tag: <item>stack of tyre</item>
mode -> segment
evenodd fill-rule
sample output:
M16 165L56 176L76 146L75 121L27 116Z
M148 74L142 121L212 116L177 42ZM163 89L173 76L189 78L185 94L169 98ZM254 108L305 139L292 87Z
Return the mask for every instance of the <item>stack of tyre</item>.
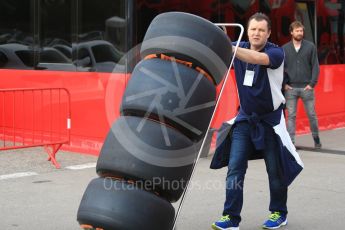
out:
M93 179L89 184L83 196L77 215L77 219L82 228L89 229L122 230L147 229L172 230L175 215L175 211L171 203L178 201L181 197L188 182L203 139L206 134L216 103L216 85L220 83L226 74L230 64L232 52L231 42L225 33L219 28L203 18L190 14L178 12L170 12L158 15L149 26L141 47L140 53L142 60L135 67L122 100L121 115L111 127L101 151L96 168L99 178Z

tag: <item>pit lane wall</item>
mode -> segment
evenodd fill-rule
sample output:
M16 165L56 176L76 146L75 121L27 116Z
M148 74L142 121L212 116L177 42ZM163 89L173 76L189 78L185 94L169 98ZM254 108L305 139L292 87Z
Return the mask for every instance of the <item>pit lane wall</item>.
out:
M80 153L98 155L107 134L112 123L119 115L120 104L127 82L129 78L127 74L84 72L47 71L27 70L18 70L2 69L0 72L0 81L2 89L18 88L33 88L37 87L41 88L58 87L66 88L71 94L71 137L69 145L63 145L62 149ZM326 130L345 127L345 64L339 64L337 65L321 65L321 69L319 81L315 89L316 99L316 109L319 120L319 124L320 130ZM232 71L220 100L212 125L213 128L219 128L222 122L228 120L236 114L238 106L237 91ZM301 134L310 132L308 119L301 102L298 106L297 123L297 133ZM21 127L19 123L14 126ZM220 86L218 86L218 93L220 90ZM2 127L4 121L1 120ZM109 107L111 110L109 114Z

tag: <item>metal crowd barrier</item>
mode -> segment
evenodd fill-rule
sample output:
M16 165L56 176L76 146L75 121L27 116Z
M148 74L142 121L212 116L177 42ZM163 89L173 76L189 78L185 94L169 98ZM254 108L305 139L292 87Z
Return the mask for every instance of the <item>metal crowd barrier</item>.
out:
M68 90L64 88L24 88L20 89L6 89L0 90L0 150L7 150L34 147L43 146L49 157L48 158L56 168L61 168L56 159L56 154L63 144L69 144L70 140L71 117L70 100L70 94Z

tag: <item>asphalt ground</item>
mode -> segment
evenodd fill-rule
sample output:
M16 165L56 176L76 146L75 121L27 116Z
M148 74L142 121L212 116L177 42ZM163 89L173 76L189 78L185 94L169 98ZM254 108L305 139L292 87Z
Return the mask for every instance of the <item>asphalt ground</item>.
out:
M82 196L89 181L97 176L94 168L98 157L61 151L57 155L57 159L61 165L61 169L56 169L47 160L47 155L42 148L19 149L21 150L0 151L0 215L1 229L7 230L42 229L71 230L80 229L76 220L76 214ZM320 132L321 141L324 147L320 150L314 150L311 135L298 136L296 142L302 159L305 165L305 169L289 188L288 209L288 225L280 229L299 230L320 230L329 229L340 230L344 229L343 218L345 210L345 129ZM177 229L189 230L210 229L211 223L220 217L225 196L225 181L226 169L214 170L208 169L212 155L199 160L198 164L177 223ZM261 225L269 214L268 209L269 197L267 176L263 160L250 161L245 181L244 192L244 203L242 214L241 230L261 229ZM179 203L173 205L178 208Z

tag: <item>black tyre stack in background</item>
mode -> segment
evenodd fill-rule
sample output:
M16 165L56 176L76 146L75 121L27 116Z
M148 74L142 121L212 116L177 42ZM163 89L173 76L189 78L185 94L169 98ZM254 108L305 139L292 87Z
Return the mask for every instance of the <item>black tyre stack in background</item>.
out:
M190 14L178 12L170 12L158 15L152 22L146 33L140 52L142 59L135 67L122 100L121 111L121 116L116 120L107 136L98 159L96 170L99 177L90 182L82 198L77 215L77 220L84 229L124 230L145 229L172 230L175 215L175 211L171 203L180 199L188 182L203 139L206 134L216 103L216 85L220 83L226 74L230 64L232 52L231 42L224 32L210 22L200 17Z

